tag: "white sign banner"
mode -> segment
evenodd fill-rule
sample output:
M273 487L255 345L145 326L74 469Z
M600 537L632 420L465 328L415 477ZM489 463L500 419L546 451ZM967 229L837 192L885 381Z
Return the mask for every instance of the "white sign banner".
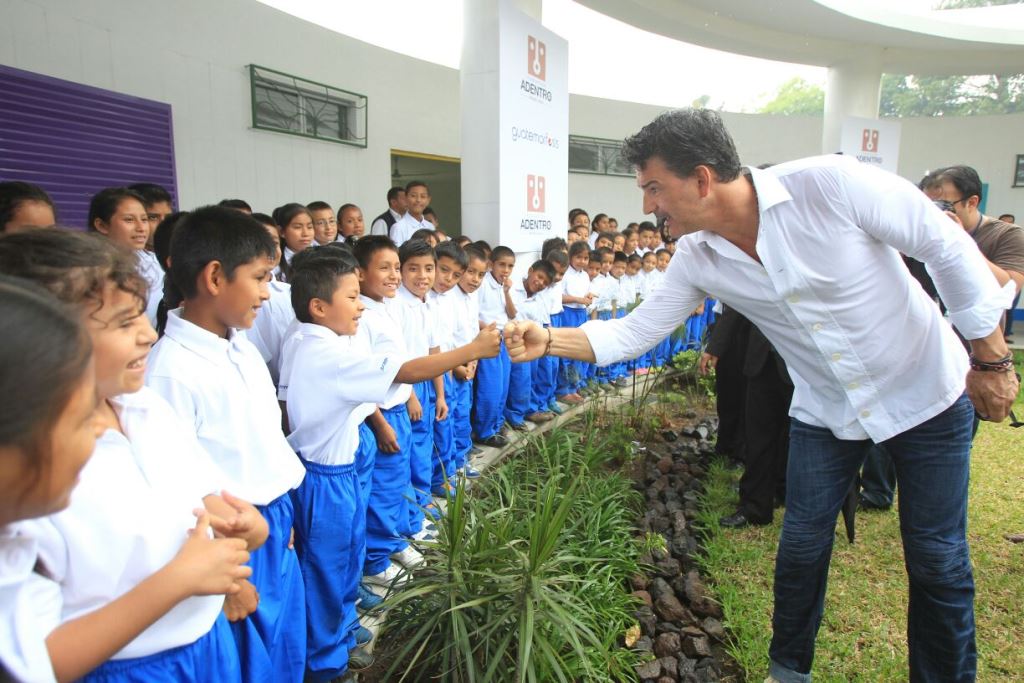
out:
M897 174L901 126L898 122L885 120L854 117L846 117L842 123L840 151L845 155L853 156L862 162L874 165Z
M568 206L568 42L513 7L509 0L500 0L499 5L500 47L499 62L499 232L501 243L517 252L539 251L544 240L556 236L564 236Z

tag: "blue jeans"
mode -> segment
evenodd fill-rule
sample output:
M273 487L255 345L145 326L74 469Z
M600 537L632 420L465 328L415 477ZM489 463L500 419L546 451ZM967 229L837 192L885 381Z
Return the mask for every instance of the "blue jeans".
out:
M975 627L973 605L974 585L966 536L966 518L973 408L965 394L941 414L882 443L894 462L900 487L900 524L909 583L908 638L910 681L973 682L976 671ZM816 635L822 618L828 572L838 512L872 442L837 440L830 431L793 420L791 427L786 509L775 569L773 637L770 649L771 675L783 683L809 681Z

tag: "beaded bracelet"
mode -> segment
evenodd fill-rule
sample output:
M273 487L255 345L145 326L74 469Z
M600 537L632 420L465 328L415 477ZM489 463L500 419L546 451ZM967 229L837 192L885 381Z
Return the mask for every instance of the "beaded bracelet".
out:
M972 370L984 372L1009 372L1013 367L1013 357L1011 353L1000 360L992 362L980 361L972 355L970 357L970 366Z

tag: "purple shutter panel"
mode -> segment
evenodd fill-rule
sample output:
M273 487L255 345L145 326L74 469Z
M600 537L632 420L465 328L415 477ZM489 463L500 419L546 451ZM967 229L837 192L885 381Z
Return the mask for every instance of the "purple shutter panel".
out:
M177 194L171 108L169 104L125 95L0 65L0 181L20 180L38 185L48 192L56 204L59 224L82 229L86 227L89 202L92 195L102 188L142 182L156 183L169 190L177 206Z

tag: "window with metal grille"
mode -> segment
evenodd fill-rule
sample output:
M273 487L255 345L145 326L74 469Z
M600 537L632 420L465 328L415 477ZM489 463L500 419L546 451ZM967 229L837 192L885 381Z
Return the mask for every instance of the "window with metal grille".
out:
M634 173L630 165L621 157L622 141L570 135L568 152L570 172L598 174L633 177Z
M301 78L256 65L249 65L250 74L253 128L267 130L365 147L367 143L367 120L368 98L363 95Z

